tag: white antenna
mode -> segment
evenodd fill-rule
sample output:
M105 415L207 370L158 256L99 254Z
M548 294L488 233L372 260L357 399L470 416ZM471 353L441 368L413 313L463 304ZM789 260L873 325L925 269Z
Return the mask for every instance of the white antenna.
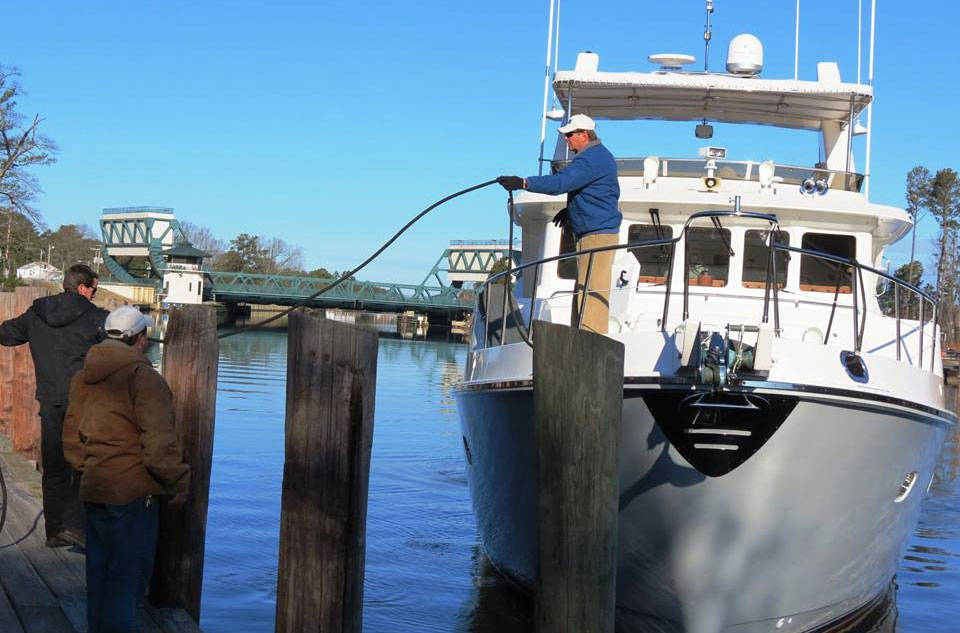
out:
M704 72L708 73L709 47L712 36L711 29L711 15L714 10L713 0L706 0L705 5L706 19L704 35L703 36L705 44L704 63Z
M554 52L553 74L555 77L558 67L559 38L560 32L560 18L561 0L556 0L556 18Z
M867 127L866 150L864 184L864 196L869 197L871 152L872 130L872 100L867 109ZM871 27L869 59L868 80L869 85L873 86L874 74L875 23L876 5L876 0L872 0L871 5Z
M799 42L800 5L800 0L796 0L796 10L795 33L795 56L794 75L794 79L798 80L798 64Z
M862 50L862 0L858 0L858 28L857 61L857 84L861 84L862 56L861 52Z
M547 116L546 118L550 83L550 69L553 38L554 16L554 8L555 0L550 0L548 38L546 57L544 86L543 103L543 108L541 120L540 141L540 151L538 163L538 174L542 176L543 170L543 159Z

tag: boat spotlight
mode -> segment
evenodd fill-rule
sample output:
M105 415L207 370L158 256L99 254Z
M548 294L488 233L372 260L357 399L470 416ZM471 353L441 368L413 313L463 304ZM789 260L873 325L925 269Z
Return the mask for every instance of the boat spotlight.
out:
M800 186L802 193L810 195L816 193L817 189L816 180L812 177L806 177L802 182Z
M829 185L825 179L817 179L815 183L815 187L816 193L822 195L826 193L829 189Z
M758 178L762 189L769 189L775 182L782 182L782 177L775 176L776 165L772 160L768 160L759 164L758 169Z
M658 176L660 164L659 157L651 155L646 157L643 161L643 182L648 187L654 183Z

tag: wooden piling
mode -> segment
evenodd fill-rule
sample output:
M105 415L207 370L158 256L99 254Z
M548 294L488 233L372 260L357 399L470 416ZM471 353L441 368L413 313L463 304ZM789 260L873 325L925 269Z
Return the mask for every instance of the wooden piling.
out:
M14 450L21 452L34 459L38 459L40 452L40 427L39 404L36 398L36 382L34 365L28 343L14 348L14 364L13 379L16 386L12 395L12 403L13 413L11 418L10 433ZM15 316L28 311L35 299L51 294L47 288L30 286L15 288Z
M216 330L216 313L212 306L196 305L170 309L163 352L163 374L171 388L177 428L184 450L184 461L191 466L190 495L185 505L177 509L161 506L157 555L150 592L151 601L158 606L183 608L195 621L199 621L203 572L205 536L213 445L219 347Z
M361 633L367 498L373 427L378 338L375 331L297 311L289 315L285 454L280 535L276 623L276 633L319 631L326 633Z
M535 630L542 633L613 633L615 613L618 503L617 447L622 413L624 346L604 336L542 321L533 321L533 366L535 430L538 450L538 574L535 592Z
M16 389L16 385L14 381L14 366L15 350L11 348L0 346L0 435L10 435L11 423L13 412L13 395ZM15 310L16 302L15 294L11 292L1 292L0 297L0 323L16 316Z

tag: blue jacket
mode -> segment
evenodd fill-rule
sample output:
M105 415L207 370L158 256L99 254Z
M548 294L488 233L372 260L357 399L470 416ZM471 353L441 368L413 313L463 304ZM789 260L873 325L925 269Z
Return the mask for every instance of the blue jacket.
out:
M618 210L618 201L620 193L615 160L612 154L598 142L590 145L575 155L572 161L558 173L544 176L531 176L527 178L527 191L554 195L568 193L567 205L573 230L577 239L592 233L618 233L623 214Z

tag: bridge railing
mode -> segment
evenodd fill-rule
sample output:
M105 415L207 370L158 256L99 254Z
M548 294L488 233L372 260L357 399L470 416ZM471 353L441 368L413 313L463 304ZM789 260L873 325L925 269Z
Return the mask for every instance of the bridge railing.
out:
M419 285L348 280L327 291L317 299L317 303L342 302L376 304L391 304L411 307L417 305L425 307L471 310L476 300L475 290L440 286L435 287ZM336 280L311 277L208 271L204 273L212 285L215 296L222 298L236 297L277 300L306 298L333 284Z

